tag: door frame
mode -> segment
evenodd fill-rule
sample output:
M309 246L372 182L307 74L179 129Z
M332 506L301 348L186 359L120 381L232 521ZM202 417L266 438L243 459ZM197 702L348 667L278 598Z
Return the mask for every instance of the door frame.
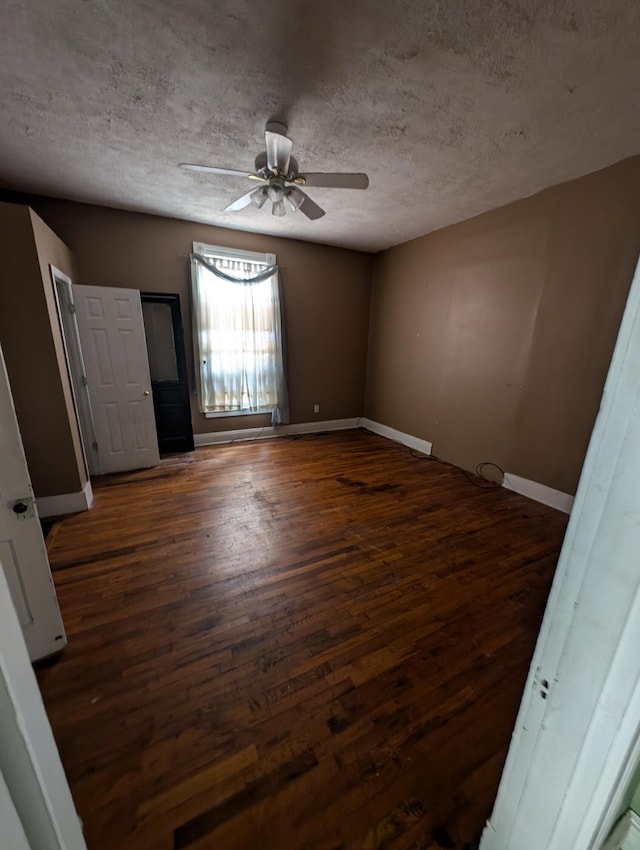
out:
M67 366L69 374L75 411L80 433L85 463L89 477L102 474L102 470L97 445L94 418L87 383L86 374L75 310L71 278L50 263L49 267L63 342Z
M633 279L560 558L532 662L494 808L482 837L481 850L565 850L599 850L621 812L631 779L640 764L640 575L632 553L640 551L638 484L640 466L640 263Z

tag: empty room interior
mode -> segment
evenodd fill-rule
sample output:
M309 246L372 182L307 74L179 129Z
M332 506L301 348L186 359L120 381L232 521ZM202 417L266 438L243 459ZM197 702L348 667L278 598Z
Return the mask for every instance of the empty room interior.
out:
M640 373L636 267L640 250L640 8L631 2L360 2L101 2L18 0L0 9L0 226L2 250L0 480L0 815L8 825L2 850L479 850L629 850L640 837L640 669L631 649L640 625L639 551Z

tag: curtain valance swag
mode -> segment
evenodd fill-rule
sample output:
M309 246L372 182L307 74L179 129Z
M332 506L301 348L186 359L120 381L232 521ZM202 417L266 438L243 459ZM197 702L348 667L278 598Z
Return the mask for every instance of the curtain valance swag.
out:
M249 277L239 277L228 274L222 269L202 255L195 253L191 253L190 257L194 262L199 263L216 276L232 283L243 284L242 285L259 283L273 276L280 268L276 265L270 265L256 274Z

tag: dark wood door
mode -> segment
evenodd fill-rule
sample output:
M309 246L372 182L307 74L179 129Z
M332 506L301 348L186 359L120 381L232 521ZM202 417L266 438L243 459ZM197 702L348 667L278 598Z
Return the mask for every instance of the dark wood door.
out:
M161 454L192 451L194 447L187 371L179 295L141 292L141 297L147 345L159 450Z

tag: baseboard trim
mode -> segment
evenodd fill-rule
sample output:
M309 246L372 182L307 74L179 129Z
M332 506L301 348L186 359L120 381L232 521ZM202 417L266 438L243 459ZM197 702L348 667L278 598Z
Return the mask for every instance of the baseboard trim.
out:
M43 518L86 511L91 508L93 501L93 494L90 481L87 482L82 491L37 498L36 501L39 517Z
M359 426L376 434L392 440L427 455L431 455L432 449L432 443L371 420L365 417L359 418Z
M521 477L511 473L505 473L503 486L507 489L569 514L573 506L574 496L533 481ZM359 426L379 435L397 442L428 455L432 454L432 443L363 417L359 421Z
M633 810L629 809L622 817L617 824L603 848L603 850L640 850L640 818Z
M574 496L552 488L534 481L526 479L511 473L505 473L503 485L505 488L568 514L570 514L573 506Z
M261 428L249 428L199 434L194 434L194 442L196 447L275 438L293 435L318 433L319 432L354 429L359 427L359 419L355 418L331 420L275 426L265 426Z

